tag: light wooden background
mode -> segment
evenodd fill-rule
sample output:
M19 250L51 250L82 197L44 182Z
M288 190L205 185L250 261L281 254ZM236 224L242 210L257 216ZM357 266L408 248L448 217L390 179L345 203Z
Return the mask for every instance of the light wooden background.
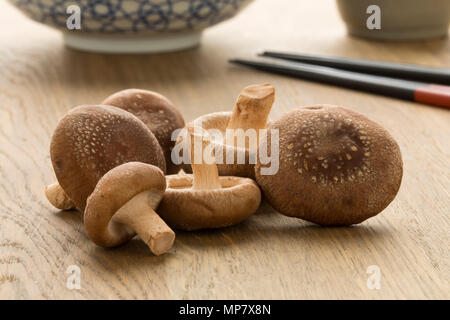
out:
M58 32L30 21L4 2L0 0L0 298L29 299L142 298L146 299L241 298L270 299L371 298L450 298L449 274L450 152L450 111L442 109L234 67L227 64L227 58L250 56L262 49L276 49L450 67L450 40L406 43L369 42L348 37L332 0L313 1L299 0L258 0L238 17L208 30L201 47L186 52L160 55L112 56L76 52L66 49ZM153 256L139 239L112 251L99 248L86 238L78 212L60 213L48 204L44 196L44 186L54 180L49 154L50 137L58 121L70 107L85 103L96 103L117 90L134 87L156 90L169 97L181 110L187 120L217 110L230 110L240 89L249 84L270 82L277 88L276 101L271 115L273 119L296 106L321 103L344 105L367 115L387 128L400 144L404 159L404 178L398 197L383 213L358 226L349 228L323 228L277 214L265 203L257 214L238 226L221 230L178 234L174 248L168 254L158 257ZM73 264L81 268L81 290L66 289L66 268ZM378 265L382 273L380 290L369 290L366 285L369 265Z

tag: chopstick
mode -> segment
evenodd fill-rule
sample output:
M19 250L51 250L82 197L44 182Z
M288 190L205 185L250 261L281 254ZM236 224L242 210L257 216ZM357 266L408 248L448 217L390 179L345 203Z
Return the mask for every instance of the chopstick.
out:
M450 85L450 69L426 67L408 64L404 64L358 59L343 58L339 57L320 55L311 55L295 54L271 51L265 51L259 55L274 58L287 60L323 66L333 67L345 70L399 78Z
M388 77L372 75L338 69L334 68L281 60L274 62L254 61L239 59L233 59L228 62L235 64L253 68L264 71L325 83L368 92L389 96L406 100L430 104L445 107L450 107L450 86L398 79Z

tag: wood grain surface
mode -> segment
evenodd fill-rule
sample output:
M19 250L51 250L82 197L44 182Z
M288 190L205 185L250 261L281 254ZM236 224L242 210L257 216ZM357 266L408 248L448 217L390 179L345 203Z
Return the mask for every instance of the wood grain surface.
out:
M231 298L258 299L389 298L450 299L449 225L450 201L450 114L448 110L240 68L228 65L227 58L248 57L263 49L273 49L410 63L448 68L450 63L450 44L448 39L405 43L371 42L347 36L333 1L258 0L236 18L206 30L201 47L178 53L151 55L107 55L77 52L65 48L60 33L29 20L4 1L0 1L0 299L114 299L119 298L160 299ZM50 137L59 119L71 108L80 104L97 103L116 90L133 87L155 90L169 97L180 109L188 121L206 113L231 109L240 90L247 84L269 82L276 87L276 100L270 117L274 119L296 106L323 103L343 105L365 114L388 129L401 145L404 162L404 178L398 196L384 212L358 226L346 228L323 228L275 213L265 202L254 216L237 226L214 231L178 232L175 244L170 253L158 257L152 256L145 244L138 239L116 249L101 249L86 238L79 212L58 212L45 200L44 187L55 180L49 156ZM81 290L68 290L66 270L72 264L81 268ZM367 267L378 265L381 271L381 289L372 291L367 286Z

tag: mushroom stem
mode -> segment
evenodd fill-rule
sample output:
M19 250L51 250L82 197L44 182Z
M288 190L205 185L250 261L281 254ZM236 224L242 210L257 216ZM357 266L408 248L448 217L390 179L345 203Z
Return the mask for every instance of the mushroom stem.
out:
M126 225L134 230L149 247L153 254L158 255L162 254L169 250L172 246L175 238L175 234L159 216L152 207L152 203L157 202L152 199L152 193L149 191L144 191L135 196L119 209L113 217L114 221Z
M240 93L235 105L230 119L227 126L227 129L241 129L245 130L252 129L256 130L265 128L266 126L267 119L274 101L274 96L275 90L270 84L266 83L267 84L253 85L244 88Z
M47 186L45 190L45 193L48 200L53 206L61 210L69 210L74 208L75 206L71 199L69 198L60 185L57 182Z
M193 189L218 189L222 187L219 179L218 169L215 160L214 148L210 144L210 140L206 131L199 127L189 126L188 128L188 132L190 136L191 146L190 150L191 164L193 175ZM208 162L204 157L204 150L207 148L211 148L211 154L207 156L209 157ZM201 155L200 159L196 159L195 154L201 151ZM201 146L201 149L195 147Z

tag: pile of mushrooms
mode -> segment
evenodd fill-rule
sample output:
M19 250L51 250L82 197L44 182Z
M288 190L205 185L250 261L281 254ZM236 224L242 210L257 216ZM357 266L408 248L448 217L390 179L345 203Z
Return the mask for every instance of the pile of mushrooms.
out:
M257 211L261 201L261 189L267 202L281 214L302 219L326 226L345 226L359 223L381 212L396 196L402 180L402 162L400 150L394 139L384 128L360 114L342 107L323 105L298 108L283 115L280 119L268 123L268 117L274 101L275 89L269 84L247 86L240 93L232 112L221 112L204 115L185 125L182 115L167 98L155 92L138 89L127 89L111 95L98 105L83 105L70 110L60 121L52 137L50 155L57 182L46 187L46 196L51 204L61 210L78 209L84 213L84 224L87 236L96 244L103 247L113 247L124 244L138 234L155 255L163 254L172 248L175 237L173 229L186 231L226 227L240 223ZM272 174L265 173L266 163L260 163L259 150L278 150L277 171ZM246 139L246 130L255 130L257 144ZM173 162L174 154L181 150L188 153L181 155L185 163ZM245 159L244 163L227 163L226 154L231 154L235 159ZM267 129L268 133L261 137L260 129ZM177 140L174 133L183 128Z

